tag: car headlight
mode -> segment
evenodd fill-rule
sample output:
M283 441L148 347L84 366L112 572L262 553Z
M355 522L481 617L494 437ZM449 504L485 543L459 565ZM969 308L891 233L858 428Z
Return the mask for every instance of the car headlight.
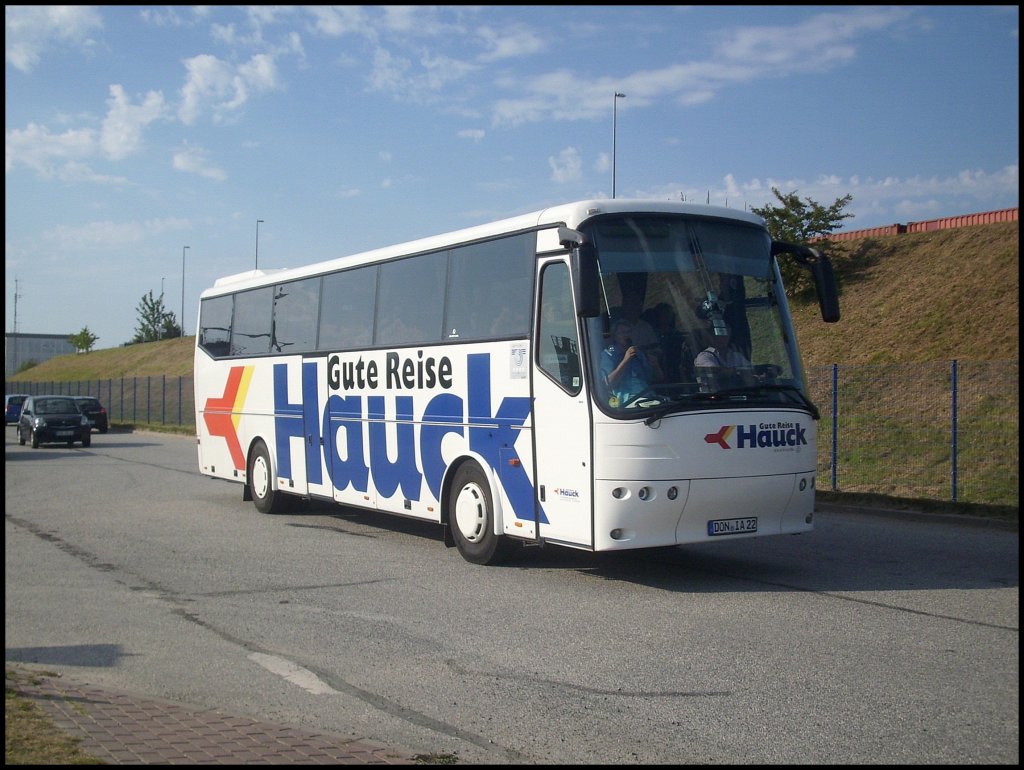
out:
M46 422L44 418L38 417L33 420L33 427L37 428L41 428L46 427Z
M81 425L84 426L90 425L90 422L88 418L84 414L81 418Z

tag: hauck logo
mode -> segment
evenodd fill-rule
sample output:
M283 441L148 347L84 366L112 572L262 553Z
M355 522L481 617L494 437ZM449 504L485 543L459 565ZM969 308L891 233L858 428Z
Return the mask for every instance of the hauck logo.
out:
M793 448L807 444L804 427L790 422L782 422L744 425L723 425L718 432L708 434L703 438L706 443L719 445L722 449L767 448ZM729 443L735 432L735 444Z
M569 488L555 488L551 491L555 497L564 501L579 501L580 497L578 490Z
M203 417L210 435L223 437L227 443L234 467L240 470L245 467L245 458L237 434L238 425L252 377L254 366L237 366L230 369L222 397L207 398Z

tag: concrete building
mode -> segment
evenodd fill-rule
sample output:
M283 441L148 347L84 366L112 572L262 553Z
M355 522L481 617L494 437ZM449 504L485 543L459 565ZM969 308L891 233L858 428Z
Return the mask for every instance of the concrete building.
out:
M5 377L15 374L26 362L33 361L38 364L56 356L76 352L75 347L67 340L70 335L46 334L5 333Z

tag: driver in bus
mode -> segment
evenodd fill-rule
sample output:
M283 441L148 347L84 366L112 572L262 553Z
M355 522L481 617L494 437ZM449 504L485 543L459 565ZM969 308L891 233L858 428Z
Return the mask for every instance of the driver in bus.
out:
M751 363L743 353L731 346L731 334L728 325L719 325L718 327L706 329L704 333L707 346L694 358L694 367L743 368L751 368Z
M744 354L731 345L731 336L729 326L719 321L716 326L713 321L703 332L706 347L694 358L694 371L702 392L715 391L722 388L753 384L754 378L752 364Z
M614 407L625 406L643 396L655 396L649 383L664 378L656 355L652 352L643 352L634 344L632 339L633 327L632 323L624 318L619 318L612 322L612 345L603 351L601 359L601 370L606 384L610 392L609 405Z

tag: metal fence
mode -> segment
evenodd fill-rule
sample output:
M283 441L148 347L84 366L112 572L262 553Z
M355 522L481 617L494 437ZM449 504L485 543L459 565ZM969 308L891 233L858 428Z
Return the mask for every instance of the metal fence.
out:
M106 409L110 423L144 424L189 427L195 427L194 384L192 376L173 377L157 376L78 381L6 382L6 393L85 395L97 397Z
M833 365L807 368L811 399L819 406L817 489L827 491L881 494L916 499L1019 506L1019 361L976 362L951 361L916 364L866 365ZM49 392L100 397L112 422L195 427L193 378L163 376L68 382L7 383L7 392L38 393Z
M819 490L881 494L909 498L998 505L1019 506L1019 361L976 361L956 361L882 365L838 365L808 368L809 393L822 412L818 427L818 476L816 485Z

